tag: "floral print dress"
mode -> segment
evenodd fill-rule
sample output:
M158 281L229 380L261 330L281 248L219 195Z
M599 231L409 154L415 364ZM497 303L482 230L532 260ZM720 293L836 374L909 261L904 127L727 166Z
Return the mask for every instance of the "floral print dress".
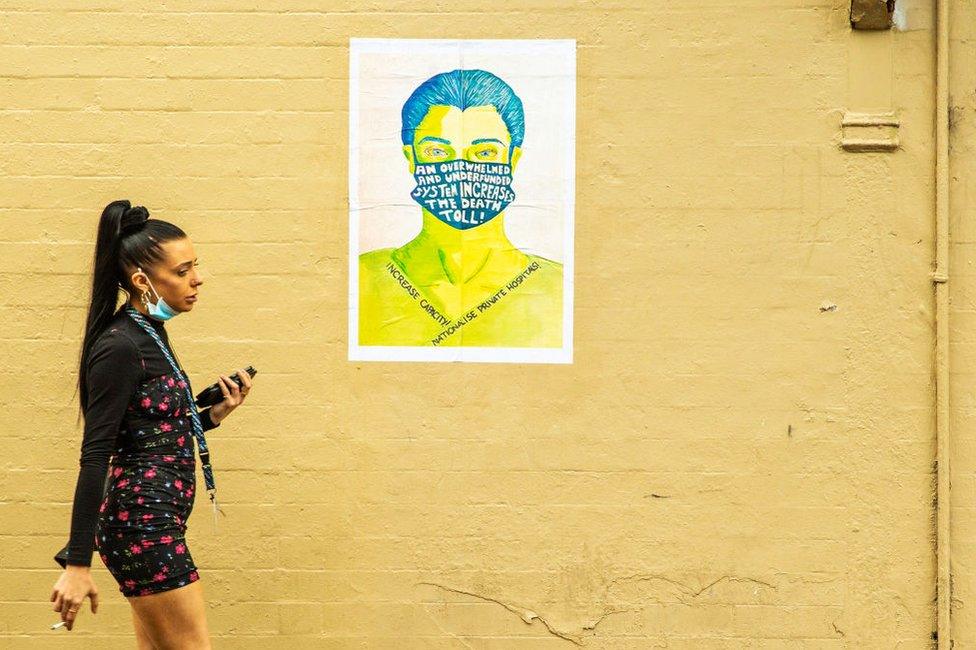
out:
M94 537L94 548L126 597L148 595L184 586L200 579L185 538L186 526L193 507L196 461L190 406L187 402L186 379L173 371L153 339L125 316L110 333L135 349L126 368L130 368L134 390L126 388L126 403L115 438L104 496L99 504ZM216 427L207 408L199 413L204 430ZM169 347L165 331L159 322L152 323ZM120 366L119 377L126 374Z
M127 410L128 419L141 422L139 427L125 431L110 467L108 489L99 509L96 546L103 562L119 583L123 595L145 595L189 584L199 577L185 540L186 522L192 510L195 485L195 460L189 409L185 403L183 379L171 373L154 377L140 386Z

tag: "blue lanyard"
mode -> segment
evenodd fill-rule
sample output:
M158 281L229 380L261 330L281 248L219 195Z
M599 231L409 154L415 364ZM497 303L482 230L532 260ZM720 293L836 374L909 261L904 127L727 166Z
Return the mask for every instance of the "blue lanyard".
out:
M157 332L139 311L129 305L125 310L156 342L177 376L183 380L186 399L190 406L191 419L194 435L201 460L203 473L207 490L214 509L214 520L216 525L216 513L224 514L217 503L215 483L210 462L210 457L202 425L192 393L189 380L177 364Z

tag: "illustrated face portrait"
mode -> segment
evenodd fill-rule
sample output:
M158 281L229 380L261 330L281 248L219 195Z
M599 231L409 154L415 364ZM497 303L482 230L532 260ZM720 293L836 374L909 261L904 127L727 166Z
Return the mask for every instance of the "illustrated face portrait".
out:
M349 80L349 360L572 363L572 269L576 155L576 44L572 39L350 39Z
M441 222L459 230L475 228L497 217L516 196L511 187L513 171L521 152L520 147L512 147L510 132L494 106L475 106L462 110L454 106L436 105L431 107L413 132L411 145L403 149L417 184L410 196Z
M490 105L472 107L462 110L454 106L435 105L430 108L424 118L413 132L413 144L403 148L409 164L409 170L413 175L416 164L445 162L460 159L472 162L501 163L510 164L513 172L521 153L521 146L512 147L508 129L495 107Z
M424 209L424 213L455 229L461 230L478 227L499 216L516 197L512 187L513 173L520 157L525 128L522 102L505 81L488 71L473 69L457 69L430 77L415 89L403 106L401 137L408 168L417 183L410 196Z

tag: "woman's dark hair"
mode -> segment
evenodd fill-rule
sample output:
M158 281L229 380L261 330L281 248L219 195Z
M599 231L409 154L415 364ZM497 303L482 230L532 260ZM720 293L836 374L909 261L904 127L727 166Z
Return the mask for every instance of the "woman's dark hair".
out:
M132 206L129 200L118 200L110 203L104 208L98 225L90 299L79 363L78 389L80 400L79 420L88 407L87 384L87 366L92 346L114 317L120 288L130 295L136 292L131 282L130 275L138 266L147 271L165 257L161 245L166 242L187 237L186 233L176 225L157 219L149 219L149 211L143 206Z

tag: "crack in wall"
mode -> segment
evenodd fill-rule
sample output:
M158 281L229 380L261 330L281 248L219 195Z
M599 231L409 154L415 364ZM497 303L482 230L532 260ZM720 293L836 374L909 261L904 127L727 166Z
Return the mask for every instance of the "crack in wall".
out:
M837 627L836 622L837 621L832 621L831 624L835 632L841 636L842 637L846 636L846 635L842 630Z
M581 627L585 630L593 631L604 619L611 615L619 613L631 612L635 612L642 611L639 609L625 609L621 610L612 610L603 614L599 618L589 624L585 624Z
M501 605L510 611L518 615L526 624L531 625L536 620L542 623L551 634L568 641L578 646L582 646L583 644L581 639L575 636L555 629L547 620L531 610L508 603L489 596L484 595L431 582L419 582L418 584L428 585L440 588L449 591L474 597Z
M607 594L619 582L637 581L638 582L659 580L675 586L681 590L682 594L676 594L677 600L683 604L691 604L690 600L694 599L723 581L736 582L751 582L774 590L778 589L775 585L755 578L724 575L705 585L697 588L669 578L659 574L635 574L633 575L613 579L607 586ZM686 599L689 595L691 599Z
M682 593L676 595L678 602L688 605L693 604L691 601L723 582L750 582L774 590L778 589L775 585L755 578L730 575L724 575L702 586L694 587L658 574L636 574L613 579L604 586L604 602L609 598L611 589L619 582L660 580L679 588ZM584 635L557 630L548 620L532 610L491 596L434 582L422 581L414 584L431 586L451 592L466 595L497 604L520 617L525 624L531 625L538 620L552 635L570 642L578 646L584 646ZM620 613L641 611L643 608L631 609L616 609L605 612L592 622L581 624L581 632L591 632L609 616ZM435 620L439 628L469 646L461 637L446 630ZM430 614L425 606L425 611Z

